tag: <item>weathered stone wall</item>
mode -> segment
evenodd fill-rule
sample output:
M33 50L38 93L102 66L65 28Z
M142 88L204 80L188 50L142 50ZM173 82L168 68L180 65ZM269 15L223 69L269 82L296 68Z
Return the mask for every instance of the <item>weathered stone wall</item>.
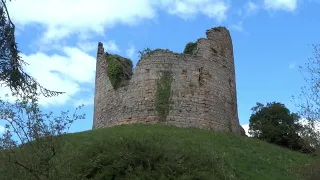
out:
M135 71L127 86L114 90L107 75L107 70L108 63L101 42L98 46L95 95L94 104L94 119L93 128L98 128L131 123L155 123L160 121L159 115L155 108L157 82L164 72L171 72L172 79L171 88L171 98L170 111L164 122L168 124L180 127L197 127L203 129L208 129L233 132L235 134L242 134L242 130L238 120L236 94L235 73L231 38L229 32L226 28L215 28L207 31L207 38L199 39L197 43L198 53L196 56L192 55L180 54L159 50L145 56L137 63Z

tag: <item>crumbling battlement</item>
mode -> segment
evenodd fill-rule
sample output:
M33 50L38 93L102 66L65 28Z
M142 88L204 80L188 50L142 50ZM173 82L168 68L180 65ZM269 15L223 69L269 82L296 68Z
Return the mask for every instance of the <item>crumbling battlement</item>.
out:
M235 73L232 42L229 31L223 27L218 27L206 31L207 38L202 38L197 41L197 54L195 55L173 53L169 51L163 51L159 50L153 53L148 54L142 57L137 64L133 74L127 71L127 84L115 89L111 83L107 72L108 64L110 61L108 54L104 51L102 42L98 44L94 106L94 117L93 128L100 128L123 124L136 123L154 123L161 122L180 127L195 127L220 131L227 131L239 135L245 132L239 124L237 108ZM122 57L118 56L118 62L123 62Z

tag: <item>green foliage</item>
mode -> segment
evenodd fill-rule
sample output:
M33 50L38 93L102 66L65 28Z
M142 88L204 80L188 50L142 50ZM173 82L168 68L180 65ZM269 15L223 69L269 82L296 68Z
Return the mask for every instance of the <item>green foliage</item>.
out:
M140 53L140 58L144 57L146 55L150 55L152 53L152 49L151 49L147 47L148 48L144 48L142 51L138 51L139 55Z
M159 116L161 121L165 121L169 113L171 101L171 86L172 78L170 72L164 72L164 73L160 79L158 80L157 84L155 106L157 112Z
M129 59L124 59L125 63L132 67L133 67L133 62Z
M144 48L144 50L137 52L141 55L138 56L141 58L147 55L149 56L154 53L158 51L160 51L166 53L174 53L174 52L168 49L164 49L158 48L153 50L149 48Z
M214 175L217 179L223 179L224 175L222 172L222 167L223 161L215 156L203 151L201 147L197 148L194 147L186 150L173 147L167 148L158 143L154 143L154 141L161 141L158 135L152 135L143 139L134 139L126 137L115 141L109 140L102 142L95 142L92 147L88 148L87 149L80 158L82 167L75 171L79 173L79 175L88 179L159 179L157 178L164 179L210 179L209 177ZM113 146L118 148L105 148L105 144L113 144ZM196 157L191 153L204 154L200 157ZM91 159L91 161L86 161L87 159Z
M286 108L285 105L277 102L269 103L265 106L259 102L255 107L252 108L253 112L250 118L249 130L249 134L250 134L254 137L267 142L275 144L295 150L303 150L304 147L302 138L300 137L298 133L303 127L298 123L300 117L295 113L290 113L289 109Z
M52 91L45 88L38 83L35 78L26 73L23 69L23 66L27 64L21 59L17 44L15 41L15 24L11 21L7 7L7 1L2 0L0 3L0 48L0 80L2 85L9 87L13 94L23 96L23 94L34 93L39 92L46 97L52 96L56 96L62 94L63 92Z
M29 94L20 99L18 98L15 103L7 102L0 100L0 119L6 121L6 129L0 137L0 163L11 168L6 169L0 168L0 179L36 179L40 180L45 179L60 179L59 177L60 173L55 169L60 166L55 158L58 153L58 149L61 148L61 143L58 142L58 136L65 135L74 121L85 118L85 115L78 115L77 110L81 109L81 106L75 110L74 114L69 117L69 111L61 112L61 116L57 116L52 113L46 114L41 111L38 104L38 98L37 94ZM65 143L68 139L64 139ZM52 163L56 161L56 165ZM17 177L15 173L19 173ZM13 172L9 170L15 170ZM5 176L2 174L8 174Z
M194 55L196 54L197 47L197 43L189 42L186 46L183 53L185 54L189 54Z
M122 79L124 71L123 73L123 71L124 69L122 64L111 55L110 55L106 58L108 58L108 64L107 71L109 78L110 81L114 89L116 89L120 86Z
M214 31L219 31L219 32L223 29L225 28L221 26L216 27L212 28Z
M320 94L319 92L320 88L319 84L320 80L320 70L319 72L320 64L320 44L313 44L312 46L313 52L312 50L313 57L310 57L303 66L299 66L299 70L302 74L306 84L302 86L300 95L293 99L295 104L299 109L299 113L301 117L302 117L304 121L305 131L302 133L304 140L312 144L316 147L320 148L320 132L317 128L317 124L320 124ZM295 99L297 98L297 102Z
M52 171L61 173L60 177L51 176L51 179L62 179L66 180L81 179L181 179L189 180L196 179L222 179L249 180L253 179L266 180L272 179L291 180L304 180L304 175L300 172L306 172L304 167L312 163L312 157L307 155L286 149L251 138L241 137L219 132L209 131L192 128L179 128L162 125L151 125L136 124L132 125L126 125L83 132L70 134L62 136L56 141L62 144L56 150L57 154L50 162L56 168ZM35 179L28 176L28 172L23 170L15 165L0 162L0 179ZM29 161L33 161L32 156L37 156L34 154L30 154Z
M316 152L316 157L315 155L313 163L308 166L308 171L306 171L306 177L308 177L308 179L312 180L316 180L320 179L320 149L317 149Z

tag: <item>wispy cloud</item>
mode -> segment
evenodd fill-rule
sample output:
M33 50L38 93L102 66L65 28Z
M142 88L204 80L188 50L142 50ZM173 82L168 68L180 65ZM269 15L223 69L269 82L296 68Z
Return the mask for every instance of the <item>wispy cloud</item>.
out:
M245 18L254 14L257 12L258 12L259 8L260 8L258 4L253 2L250 0L241 7L237 10L237 14L243 18Z
M6 128L2 125L0 125L0 134L4 133L5 129Z
M129 49L126 50L126 53L127 57L132 58L133 58L134 54L136 50L134 46L132 44Z
M297 63L293 62L289 64L289 69L295 69L296 68L296 64Z
M259 6L255 3L251 1L248 1L248 2L245 7L246 9L246 11L248 15L256 12L259 8Z
M98 42L84 41L82 42L78 42L77 45L80 49L86 52L91 52L95 50L97 50L97 48ZM118 46L115 42L116 41L109 41L105 42L102 42L104 47L104 50L107 52L115 53L119 53L120 51L119 47Z
M298 0L264 0L264 7L269 10L282 10L291 12L295 11L298 5Z
M76 107L80 106L81 105L87 106L88 105L92 105L94 102L94 96L90 96L92 97L85 99L81 99L75 100L74 105Z
M71 47L62 47L63 51L58 53L62 53L63 55L54 54L50 55L40 52L28 55L24 54L21 54L22 59L28 63L29 65L25 67L25 71L35 78L42 86L51 90L65 92L65 94L53 97L47 98L41 96L39 100L39 104L44 106L53 105L63 105L68 101L73 99L76 94L81 92L80 86L84 83L93 85L95 76L95 64L96 62L95 57L91 56L77 48ZM0 94L11 94L9 89L5 87L0 87ZM13 102L16 99L10 95L9 101Z
M154 19L158 16L157 12L162 9L170 14L179 16L183 18L197 15L197 14L201 13L218 21L224 21L227 17L226 13L227 13L229 7L226 0L168 0L151 1L147 0L92 0L88 1L82 0L74 0L70 1L60 0L21 0L17 1L8 2L8 6L11 17L17 25L38 24L45 28L45 31L42 35L42 41L47 43L53 41L58 41L66 37L76 34L81 39L88 39L92 33L102 35L104 34L105 30L119 24L135 25L144 20L149 20Z
M243 27L243 23L244 22L240 21L236 24L234 24L230 26L230 29L236 31L243 32L244 31Z
M191 0L186 1L182 0L175 0L177 1L169 0L163 0L162 3L166 8L170 15L171 14L177 15L180 17L185 19L192 18L199 13L203 14L211 18L215 18L216 20L220 22L227 19L227 12L229 8L227 1L223 0L197 0L199 1Z

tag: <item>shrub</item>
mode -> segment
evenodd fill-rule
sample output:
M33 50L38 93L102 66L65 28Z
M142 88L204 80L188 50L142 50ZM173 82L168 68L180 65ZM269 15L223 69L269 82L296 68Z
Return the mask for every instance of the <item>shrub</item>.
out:
M103 142L97 142L91 145L79 158L78 162L73 171L77 173L78 178L74 177L74 179L157 179L212 179L213 176L216 179L223 179L234 174L228 173L224 173L223 168L228 168L230 165L217 156L208 153L200 147L194 148L186 147L185 149L181 149L174 146L172 147L163 147L163 144L155 143L161 141L161 140L157 135L149 135L151 136L141 139L125 138L110 140L106 140ZM202 155L200 156L194 156L194 152ZM109 145L107 149L106 144Z
M297 113L290 113L289 109L286 108L285 105L277 102L269 103L265 106L259 102L255 107L252 108L253 112L250 118L249 130L249 134L250 134L255 138L271 143L275 144L295 150L300 151L304 150L303 140L299 133L303 128L298 122L300 118Z
M150 55L151 54L153 50L149 48L146 48L141 51L138 51L140 58L144 57L146 55Z
M196 54L197 44L198 43L189 42L186 46L183 53L185 54L189 54L193 55Z

